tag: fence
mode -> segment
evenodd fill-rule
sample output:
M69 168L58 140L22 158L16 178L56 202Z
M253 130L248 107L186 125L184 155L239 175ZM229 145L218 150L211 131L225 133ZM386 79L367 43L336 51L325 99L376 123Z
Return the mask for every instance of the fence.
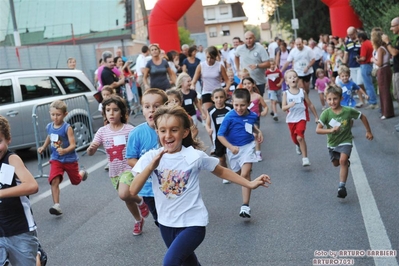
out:
M70 124L74 131L76 146L77 151L87 148L94 137L91 117L88 100L85 95L63 99L67 106L68 114L65 118L64 121ZM35 105L32 110L32 115L36 145L36 149L42 146L48 135L46 128L47 125L52 122L49 113L50 106L51 102L44 103ZM38 169L40 174L34 178L47 177L49 176L43 174L43 167L49 164L51 153L50 145L53 145L52 141L48 148L40 154L38 152Z

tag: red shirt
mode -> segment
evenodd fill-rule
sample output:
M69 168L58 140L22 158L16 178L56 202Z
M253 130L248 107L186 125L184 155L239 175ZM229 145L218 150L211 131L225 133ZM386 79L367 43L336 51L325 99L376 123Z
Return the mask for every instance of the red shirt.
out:
M365 40L361 45L360 53L360 57L365 57L365 61L359 62L361 64L369 64L371 63L371 59L373 55L373 51L374 49L370 40Z
M275 91L281 89L281 87L277 87L277 84L280 83L280 82L283 77L282 73L281 73L280 69L276 68L273 72L271 69L267 69L265 73L266 77L267 75L268 81L269 89Z

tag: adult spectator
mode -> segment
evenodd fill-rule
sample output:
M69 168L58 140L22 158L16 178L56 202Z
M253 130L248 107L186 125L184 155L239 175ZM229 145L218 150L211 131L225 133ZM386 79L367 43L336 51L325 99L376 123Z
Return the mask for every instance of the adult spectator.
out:
M345 64L349 67L352 81L362 88L363 84L362 77L359 63L356 59L360 57L360 51L361 45L357 37L357 30L352 26L347 28L347 32L348 38L345 44L345 50L343 62ZM359 108L364 105L364 100L362 95L358 89L358 94L360 102L355 106Z
M171 83L175 85L176 78L176 74L173 72L168 63L167 60L161 57L161 50L157 44L151 44L149 47L151 55L151 59L147 63L145 68L143 72L143 82L146 89L152 88L156 88L161 89L165 91L171 87ZM150 83L148 83L148 76L150 79ZM170 81L168 78L169 75Z
M102 86L100 82L100 79L98 77L98 72L101 66L102 68L103 64L103 60L104 59L100 58L98 64L99 62L99 67L95 70L94 75L94 82L97 88L97 89L101 87Z
M276 55L276 61L275 59L276 64L280 70L282 69L284 65L287 61L289 53L289 51L287 48L287 44L283 41L281 41L280 46L280 48ZM283 79L282 85L281 87L283 91L287 90L287 86L285 80ZM289 68L290 70L292 66L290 63L289 65L285 71L283 73L282 71L283 78L285 73Z
M358 33L358 38L361 45L360 53L360 57L357 58L357 60L360 65L361 74L364 86L366 90L367 95L369 96L368 100L369 104L366 109L373 109L377 108L377 100L375 90L373 83L373 78L371 74L372 70L372 66L371 59L373 55L373 47L371 42L368 38L365 32Z
M143 80L143 72L146 66L148 59L147 57L149 56L149 50L148 46L144 45L141 49L141 54L137 57L136 61L136 65L135 65L137 77L137 81L141 90L141 94L145 90L145 86Z
M375 52L372 60L375 66L378 67L377 74L377 80L380 100L381 112L381 119L385 119L389 118L394 117L394 110L393 103L390 90L392 79L392 71L390 65L390 55L387 49L385 44L382 40L382 32L381 28L373 28L371 35L371 40Z
M127 62L128 60L126 56L123 56L122 50L121 49L117 49L116 52L116 57L118 57L122 58L123 62Z
M203 50L203 46L202 45L198 45L197 50L196 56L199 60L200 59L201 62L203 62L207 59L206 58L205 54Z
M390 28L393 33L393 34L397 35L394 41L392 43L389 38L386 34L382 35L382 39L385 43L390 54L392 55L393 59L393 95L395 99L399 102L399 17L395 17L397 18L392 19ZM396 130L399 131L399 124L395 126Z
M242 68L246 68L249 72L250 76L254 79L262 97L265 91L265 85L266 81L265 76L265 69L270 67L269 57L266 51L262 45L255 42L255 36L253 32L247 31L244 36L245 38L245 44L237 47L235 54L235 62L237 69L238 74Z
M223 46L221 50L220 49L222 60L225 66L227 66L227 62L229 57L229 50L228 43L227 42L223 43Z
M267 49L269 56L270 59L274 59L276 55L276 50L279 46L279 42L280 42L278 37L276 37L275 36L274 41L269 44Z
M312 40L309 42L309 46L313 51L315 57L315 61L312 66L313 70L312 79L312 87L315 88L315 83L317 78L316 75L316 70L324 65L322 60L324 52L317 44L316 41Z
M235 63L235 53L237 48L240 44L241 40L239 37L234 37L232 43L233 43L233 47L229 52L229 56L226 67L232 69L234 74L234 79L236 83L239 83L240 80L238 76L237 69Z
M125 81L123 75L121 75L120 71L116 71L115 66L114 59L112 53L108 51L104 51L102 56L103 58L104 66L101 72L101 82L102 86L110 85L115 91L117 95L122 96L120 86L124 85Z
M186 59L188 55L188 53L189 45L187 44L183 44L181 48L181 53L179 55L179 66L182 67L184 59ZM181 72L180 70L179 74Z
M293 68L296 72L298 76L298 87L304 89L308 95L309 93L310 80L313 72L313 65L315 61L315 57L313 51L310 47L304 45L301 38L296 38L295 43L296 47L291 50L287 59L287 61L284 65L281 71L284 72L288 67L289 63L293 62Z
M67 59L67 65L69 69L76 69L76 59L72 57L71 57Z
M194 77L197 66L202 62L196 57L197 49L197 48L194 44L194 46L191 46L188 51L188 56L183 62L183 72L184 72L188 73L192 80ZM199 78L197 83L195 89L197 93L197 95L201 95L201 79Z

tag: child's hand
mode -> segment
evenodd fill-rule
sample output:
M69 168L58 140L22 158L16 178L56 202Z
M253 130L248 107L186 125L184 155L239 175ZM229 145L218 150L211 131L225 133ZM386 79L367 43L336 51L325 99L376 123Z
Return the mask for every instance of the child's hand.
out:
M96 150L97 148L98 150L99 144L100 143L94 142L93 141L87 149L88 152L92 152Z
M263 174L261 175L252 181L251 182L251 189L255 189L260 186L267 187L268 187L268 184L271 184L271 180L269 176L265 174Z
M211 136L213 132L214 131L210 128L207 129L208 135L210 135Z
M60 154L58 155L61 155L62 156L66 154L67 152L66 153L64 149L60 147L59 149L58 147L56 151Z
M231 151L234 155L238 153L239 151L239 147L235 146L232 146L230 149Z
M168 152L166 149L163 149L160 153L156 155L148 166L149 166L151 171L154 171L158 166L161 159L164 154Z
M204 120L205 121L207 117L205 113L202 113L201 116L202 120Z
M336 127L331 128L331 133L337 133L340 129L340 127L338 126L334 126Z
M39 154L43 154L41 153L45 150L44 149L43 147L39 147L37 150Z
M373 134L369 131L367 131L366 134L366 138L369 140L373 140Z
M261 131L259 131L259 133L255 135L255 137L257 141L257 142L261 144L263 141L263 135Z
M365 95L365 99L368 100L369 98L369 96L367 95Z

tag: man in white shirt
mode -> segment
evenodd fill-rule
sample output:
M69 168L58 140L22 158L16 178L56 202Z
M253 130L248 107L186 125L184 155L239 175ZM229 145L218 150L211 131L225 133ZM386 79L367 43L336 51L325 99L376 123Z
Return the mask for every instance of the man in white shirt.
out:
M135 64L137 76L137 81L140 87L142 92L143 92L145 87L144 88L143 75L143 70L145 69L148 59L146 58L149 54L149 50L148 46L144 45L141 50L143 52L137 57L136 62L136 66Z
M276 49L278 48L279 44L279 37L275 37L274 41L269 44L268 47L269 58L272 59L274 59L276 54Z
M229 54L228 44L226 41L224 44L223 42L223 47L220 51L222 56L222 60L226 66L227 60L228 62Z
M304 45L301 38L296 38L295 43L296 47L291 49L288 57L286 62L281 70L281 73L285 71L290 63L294 61L293 68L297 73L298 77L298 87L304 89L308 95L309 93L310 80L313 72L313 65L315 61L315 57L313 51L310 47Z
M234 78L237 83L239 83L239 80L237 70L235 63L235 53L237 48L240 44L241 40L239 37L234 37L233 40L233 48L229 51L229 55L227 63L227 69L230 68L233 70L234 74Z
M206 58L205 54L203 50L203 46L202 45L198 45L197 49L196 58L197 58L202 62L203 62L207 59Z
M317 80L316 73L317 69L319 68L323 68L323 63L322 59L324 52L317 44L316 41L312 40L311 40L309 44L309 47L312 48L315 58L315 63L314 61L312 68L313 68L312 81L312 85L314 89L316 78Z

